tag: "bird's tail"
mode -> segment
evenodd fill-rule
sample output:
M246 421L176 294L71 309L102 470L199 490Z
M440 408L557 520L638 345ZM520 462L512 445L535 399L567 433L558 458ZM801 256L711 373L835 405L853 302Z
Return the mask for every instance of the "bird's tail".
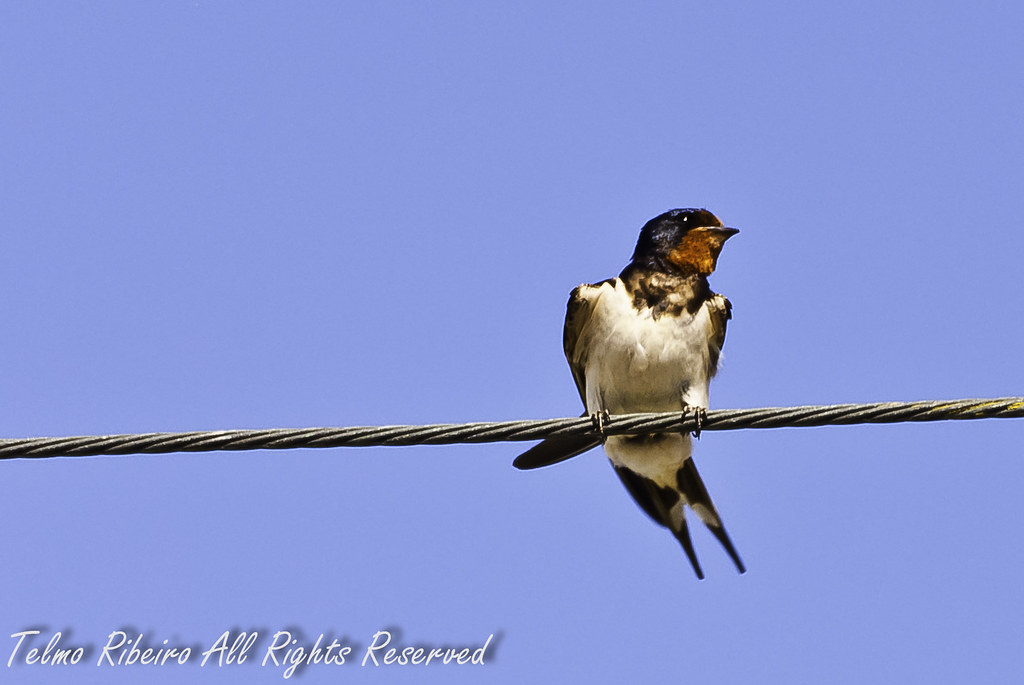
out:
M740 573L745 573L745 567L727 533L716 509L691 457L677 470L676 487L662 486L624 466L615 466L616 471L626 488L641 507L654 521L670 530L683 548L698 578L703 580L704 574L698 560L689 534L685 513L686 505L691 508L719 541L730 556Z
M745 573L745 567L725 529L721 519L699 474L692 458L685 461L683 466L677 471L677 484L684 500L708 528L724 548L734 563L740 573Z

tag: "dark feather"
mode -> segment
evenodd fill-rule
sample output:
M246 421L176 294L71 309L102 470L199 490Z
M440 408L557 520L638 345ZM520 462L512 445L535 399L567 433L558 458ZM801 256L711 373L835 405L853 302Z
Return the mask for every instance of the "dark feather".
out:
M558 437L546 439L520 455L514 460L513 466L519 469L526 470L533 469L561 462L583 453L599 445L601 441L591 436L571 436L567 437Z
M594 293L605 283L611 283L613 279L595 285L583 284L577 287L571 292L567 306L563 335L563 347L575 382L582 401L586 408L586 386L585 375L586 357L579 354L576 345L581 331L591 317L595 300ZM514 467L525 470L537 468L561 462L587 451L600 444L600 440L590 436L549 438L521 454L513 462Z
M710 354L710 376L715 376L721 351L723 347L726 335L727 323L731 318L731 302L722 295L712 293L708 301L708 309L711 319L711 336L709 348Z
M576 349L581 332L591 317L596 300L595 293L604 283L612 283L612 279L595 285L583 284L578 286L571 292L567 308L563 331L563 349L585 409L587 404L585 371L587 360L583 350Z
M625 467L615 466L615 470L627 490L645 512L657 523L670 530L683 548L698 578L704 580L704 574L698 560L689 534L685 516L680 519L679 529L672 528L670 512L680 499L680 493L671 488L663 487Z
M692 458L687 460L677 473L677 485L687 502L695 511L712 533L725 549L741 574L745 572L745 567L727 533L719 515L699 474Z

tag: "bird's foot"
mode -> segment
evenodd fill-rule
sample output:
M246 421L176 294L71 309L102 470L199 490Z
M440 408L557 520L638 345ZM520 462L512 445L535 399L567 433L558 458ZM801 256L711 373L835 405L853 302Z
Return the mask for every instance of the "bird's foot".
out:
M590 418L595 429L603 438L605 434L605 427L610 421L610 413L606 410L601 410L603 411L591 413Z
M683 415L683 419L686 420L689 413L693 412L693 420L695 424L695 428L692 432L693 437L699 439L702 431L702 428L707 419L707 412L706 408L686 405L688 406L684 406Z

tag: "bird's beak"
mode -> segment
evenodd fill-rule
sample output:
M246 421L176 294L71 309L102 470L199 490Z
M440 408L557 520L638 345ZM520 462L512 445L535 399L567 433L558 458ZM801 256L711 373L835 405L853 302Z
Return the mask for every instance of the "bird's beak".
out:
M724 243L729 238L739 233L739 230L735 228L730 228L722 227L720 228L716 227L706 229L711 233L719 237L720 241Z

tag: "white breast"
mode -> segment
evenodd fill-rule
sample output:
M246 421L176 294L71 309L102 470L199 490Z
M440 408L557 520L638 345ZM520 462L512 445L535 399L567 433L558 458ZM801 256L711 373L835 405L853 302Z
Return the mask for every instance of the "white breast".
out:
M579 341L589 352L586 368L587 406L589 413L605 410L612 414L649 411L680 411L684 405L707 407L710 370L709 334L711 322L707 308L703 307L692 315L654 317L650 309L637 310L632 303L632 296L617 278L613 284L602 285L594 311Z

